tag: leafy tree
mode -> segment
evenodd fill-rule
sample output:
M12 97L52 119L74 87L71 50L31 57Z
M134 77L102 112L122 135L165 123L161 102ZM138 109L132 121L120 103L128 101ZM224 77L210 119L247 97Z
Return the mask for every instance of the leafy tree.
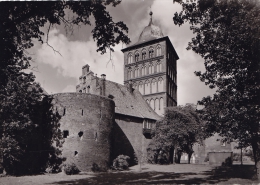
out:
M260 180L259 166L260 168L260 146L259 133L260 113L259 109L260 79L260 31L259 27L260 23L260 3L256 0L200 0L196 3L191 3L181 2L182 6L182 11L174 15L173 19L175 24L182 25L185 21L192 25L190 28L194 32L195 36L189 44L187 49L191 49L200 55L204 60L206 70L204 73L200 72L195 72L199 79L211 88L216 88L216 92L213 97L205 97L198 103L204 106L205 116L207 120L207 129L212 132L217 132L227 140L238 141L239 146L245 147L252 146L258 177Z
M155 163L167 163L171 162L173 156L170 156L169 153L173 153L173 149L175 149L175 153L177 156L176 162L179 163L181 155L184 152L188 154L188 161L190 164L190 159L193 153L193 148L194 144L199 142L207 136L202 134L203 125L204 124L199 115L196 111L194 105L188 104L185 106L170 107L165 110L165 115L163 119L159 121L157 121L155 129L153 131L153 136L152 141L148 148L148 158L150 162Z
M111 16L106 10L106 6L110 4L116 6L121 1L111 0L104 1L78 1L80 2L68 1L38 2L0 2L0 49L1 51L0 60L0 147L4 169L11 174L19 173L18 167L24 166L24 158L32 149L36 149L34 144L31 141L31 134L34 131L40 135L36 135L40 141L44 142L44 137L48 140L40 145L43 145L37 149L44 148L51 151L47 154L54 157L59 154L58 150L54 152L49 145L53 142L57 142L60 135L59 131L54 129L58 126L54 120L49 119L44 121L51 121L47 125L43 125L33 115L37 114L36 107L40 105L44 95L43 91L35 81L35 76L31 73L27 73L23 70L30 68L31 57L27 50L32 47L36 41L48 44L54 51L58 53L48 42L48 34L52 26L63 24L67 31L73 31L73 25L80 26L81 24L90 25L89 17L93 15L95 22L95 26L92 31L94 40L97 40L98 52L105 53L107 49L113 52L113 46L120 42L129 43L130 41L126 34L129 30L123 22L114 22ZM47 40L44 40L44 34L40 29L48 24ZM36 132L37 128L45 129L45 135ZM71 18L66 14L67 10L72 13ZM54 119L56 115L53 113L48 115Z

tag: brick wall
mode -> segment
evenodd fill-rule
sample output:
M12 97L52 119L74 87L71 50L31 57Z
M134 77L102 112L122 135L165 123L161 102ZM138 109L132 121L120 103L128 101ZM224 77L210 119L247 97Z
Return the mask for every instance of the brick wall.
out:
M116 114L115 119L115 124L113 129L112 146L112 159L115 159L119 154L128 155L130 158L130 165L132 165L136 164L134 160L134 154L137 150L141 150L143 154L143 162L145 162L146 161L147 151L146 152L147 147L151 140L152 139L149 139L145 138L142 132L143 126L143 119L139 118L122 115Z
M103 171L109 168L110 157L111 149L111 131L113 126L114 120L114 111L115 105L113 100L103 97L96 95L84 93L61 93L53 95L54 99L53 102L54 106L62 117L60 121L62 131L68 131L68 135L65 140L62 151L62 155L67 158L67 161L74 162L81 171L85 171L90 170L94 163L98 165Z

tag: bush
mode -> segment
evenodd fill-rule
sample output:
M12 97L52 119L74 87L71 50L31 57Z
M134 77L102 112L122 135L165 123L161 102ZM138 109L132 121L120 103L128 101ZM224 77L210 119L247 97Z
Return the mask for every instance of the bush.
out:
M129 166L129 163L130 157L125 155L120 155L115 159L114 159L112 168L116 170L127 170Z
M240 161L241 159L241 154L237 153L233 153L233 161Z
M232 159L233 158L229 157L224 160L226 161L222 163L222 166L232 166Z
M65 163L62 165L64 172L68 175L78 174L80 171L74 163L67 163L69 162Z
M97 165L99 164L93 163L91 169L93 172L97 172L104 171Z
M205 156L204 162L208 162L209 160L209 153L207 153L206 158Z

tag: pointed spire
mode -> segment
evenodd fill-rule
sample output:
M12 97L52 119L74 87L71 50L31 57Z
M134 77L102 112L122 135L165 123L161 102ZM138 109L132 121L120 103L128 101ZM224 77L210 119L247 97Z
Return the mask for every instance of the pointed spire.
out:
M150 21L148 26L149 26L154 23L152 23L152 18L153 12L151 10L149 14L150 16Z

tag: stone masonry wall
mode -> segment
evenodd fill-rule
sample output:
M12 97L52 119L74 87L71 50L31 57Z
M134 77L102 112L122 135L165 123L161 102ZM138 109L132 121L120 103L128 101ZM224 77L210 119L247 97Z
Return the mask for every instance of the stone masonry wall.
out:
M63 132L65 141L63 145L62 154L70 162L74 162L81 171L86 171L90 170L92 166L96 164L102 170L106 170L109 168L111 149L111 131L113 126L115 105L113 100L101 96L85 93L62 93L53 95L54 98L53 103L59 113L62 117L60 121L61 129Z
M147 139L143 134L143 119L134 117L116 114L115 119L115 124L113 129L112 146L112 159L114 159L119 155L123 154L124 155L128 155L130 158L130 165L136 164L134 158L135 158L134 153L139 152L137 151L142 151L142 162L146 162L147 150L148 145L151 141L151 139Z

